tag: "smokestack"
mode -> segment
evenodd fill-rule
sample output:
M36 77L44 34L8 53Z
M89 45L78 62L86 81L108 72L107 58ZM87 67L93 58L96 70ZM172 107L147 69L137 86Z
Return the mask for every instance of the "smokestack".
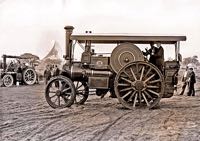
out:
M6 68L6 55L4 55L2 56L3 60L3 69L5 72Z
M66 31L66 53L64 57L66 60L70 60L71 63L71 55L72 41L70 39L72 33L74 28L73 26L65 26L64 28Z

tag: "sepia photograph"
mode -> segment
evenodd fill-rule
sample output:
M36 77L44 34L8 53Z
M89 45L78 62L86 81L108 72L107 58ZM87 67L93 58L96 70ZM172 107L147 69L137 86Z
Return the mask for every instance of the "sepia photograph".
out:
M200 0L175 0L171 1L161 0L0 0L0 120L0 141L7 141L200 141L200 50L199 46L200 32Z

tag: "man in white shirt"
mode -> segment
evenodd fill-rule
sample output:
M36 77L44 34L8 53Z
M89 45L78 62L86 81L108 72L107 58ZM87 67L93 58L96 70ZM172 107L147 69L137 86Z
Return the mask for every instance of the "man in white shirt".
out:
M188 74L188 66L186 66L186 72L185 70L183 77L182 78L183 86L182 84L182 89L180 95L183 95L185 91L186 85L187 87Z

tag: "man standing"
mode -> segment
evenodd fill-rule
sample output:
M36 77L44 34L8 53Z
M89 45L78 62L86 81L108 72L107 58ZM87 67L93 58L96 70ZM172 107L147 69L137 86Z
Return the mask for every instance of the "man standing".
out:
M183 86L182 84L182 89L180 95L183 95L185 91L186 85L187 87L188 74L188 66L186 66L186 72L185 70L183 77L182 78Z
M164 62L164 51L163 47L162 47L160 42L157 43L157 47L155 47L153 42L150 43L151 48L149 52L151 52L150 56L149 61L150 62L156 66L159 68L157 69L161 69L160 70L163 74Z
M53 76L58 76L60 73L60 71L57 65L54 66Z
M56 77L54 76L59 76L60 72L60 71L57 65L55 65L54 68L53 76ZM55 87L59 87L59 82L57 80L55 83Z
M195 96L195 92L194 85L196 83L196 79L195 74L193 70L193 68L189 68L189 73L188 86L188 90L189 88L187 95L190 96Z
M51 77L51 72L50 67L51 66L47 65L45 71L44 72L45 84L47 84Z

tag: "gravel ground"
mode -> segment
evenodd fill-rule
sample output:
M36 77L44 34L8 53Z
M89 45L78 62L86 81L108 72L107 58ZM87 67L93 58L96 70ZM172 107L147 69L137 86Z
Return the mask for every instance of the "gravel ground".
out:
M161 141L200 141L200 93L198 89L195 97L180 96L176 94L171 98L161 100L160 107L161 108L153 110L143 109L137 109L133 111L124 109L117 99L112 99L107 96L102 99L94 95L91 95L84 105L72 105L72 107L64 109L52 109L47 103L44 97L44 85L36 85L32 86L25 86L6 88L0 88L0 99L1 103L0 112L0 133L2 141L49 141L53 140L64 141L111 141L142 141L146 140ZM197 84L195 88L199 89L200 84Z

